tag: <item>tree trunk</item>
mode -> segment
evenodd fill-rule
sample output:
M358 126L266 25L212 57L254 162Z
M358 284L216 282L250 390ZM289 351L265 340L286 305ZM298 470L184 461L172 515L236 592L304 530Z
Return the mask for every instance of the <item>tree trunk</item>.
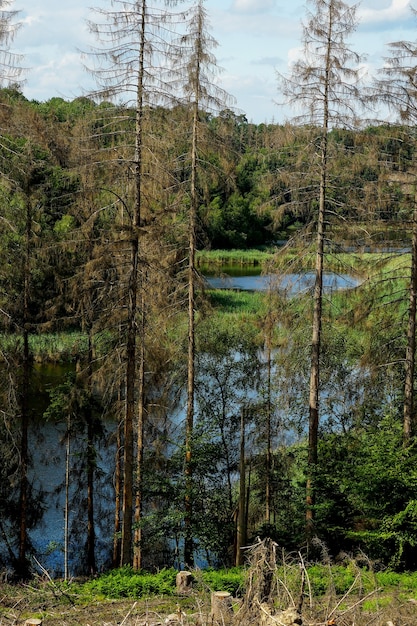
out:
M135 570L140 570L142 566L142 548L141 544L142 538L142 531L140 526L142 515L143 468L143 449L144 443L143 439L144 431L145 403L145 347L144 343L145 331L145 308L144 287L141 280L141 336L142 340L139 350L138 395L137 446L136 477L136 488L135 511L134 551L133 566Z
M131 265L128 292L128 317L126 391L126 404L124 434L123 501L122 537L121 542L121 565L131 564L133 553L133 534L132 530L133 514L133 498L134 484L133 480L134 460L134 422L136 410L135 393L137 389L137 373L136 360L137 354L136 343L138 307L139 247L139 229L141 225L142 181L142 134L143 112L145 28L146 22L146 0L141 1L141 21L136 112L135 152L134 163L135 189L135 203L132 227L131 250ZM141 337L142 343L145 338Z
M316 246L317 244L314 295L312 331L311 362L310 373L309 404L308 466L306 488L306 528L307 542L311 539L314 529L314 507L315 503L314 482L314 475L318 457L319 400L320 378L321 333L322 323L323 277L324 244L326 211L327 174L327 156L329 116L329 79L331 67L331 47L332 19L330 10L329 25L329 35L327 43L326 64L324 86L324 103L321 144L320 186Z
M188 298L188 348L187 371L187 404L185 450L185 478L186 484L185 507L184 563L188 567L194 566L192 520L193 513L192 490L192 441L194 425L195 368L195 272L196 236L196 221L198 200L197 187L197 155L198 133L199 97L199 58L197 64L195 90L195 99L193 106L192 143L191 154L191 171L190 192L191 198L189 220Z
M245 411L242 407L241 414L240 450L240 470L239 493L239 502L236 539L236 548L235 563L237 567L243 564L243 553L242 549L246 544L246 482L245 478L246 472L245 445Z
M28 406L28 397L30 382L29 324L30 274L31 241L32 223L32 208L27 198L26 208L25 245L23 268L23 313L22 317L23 335L23 363L22 380L20 392L21 426L20 459L20 490L19 513L19 542L18 575L24 579L28 574L27 551L27 527L28 505L28 466L29 462L28 441L28 427L29 423Z
M69 513L70 509L69 502L70 469L70 438L71 426L70 417L68 414L67 421L66 448L65 471L65 497L64 520L64 580L67 581L69 577Z
M271 394L272 388L271 384L272 376L272 344L273 318L271 308L271 301L268 306L266 347L267 353L267 395L266 418L266 448L265 469L266 473L265 492L265 522L270 525L271 519L271 484L272 462L272 403ZM271 294L269 289L268 298L270 301Z
M417 206L413 212L413 225L412 238L411 261L411 271L409 291L409 303L408 316L407 339L405 362L404 412L403 425L403 438L405 447L409 445L411 438L414 433L415 424L414 413L414 384L415 362L416 338L416 320L417 298ZM417 205L417 196L414 201Z
M121 559L120 540L120 526L121 496L122 489L121 485L122 473L121 465L122 457L122 424L119 418L117 427L115 465L115 504L114 527L113 550L112 564L114 568L118 567ZM119 391L119 403L120 401L120 389Z
M28 572L28 565L26 556L27 548L27 526L28 504L28 465L29 461L28 444L28 428L29 420L28 416L27 395L29 387L29 356L28 333L26 327L23 332L23 341L24 345L23 350L23 376L21 394L21 431L20 454L20 491L19 514L19 544L18 573L19 577L25 578Z
M96 573L95 542L94 500L94 483L95 477L96 455L94 443L94 425L91 404L87 409L86 417L87 425L87 570L90 575ZM92 331L89 327L88 334L88 350L87 379L88 397L90 401L92 397L92 374L93 352Z

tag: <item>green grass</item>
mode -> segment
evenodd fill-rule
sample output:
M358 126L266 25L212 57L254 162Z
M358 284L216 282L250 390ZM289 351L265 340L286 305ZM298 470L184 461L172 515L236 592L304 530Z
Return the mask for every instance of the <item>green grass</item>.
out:
M48 361L59 362L70 362L75 360L78 354L86 352L88 348L88 340L87 335L78 331L73 331L69 332L38 334L29 336L29 347L35 361L42 362Z
M269 260L276 249L272 248L270 249L226 250L221 250L199 251L197 254L197 264L200 269L207 267L230 266L234 265L237 266L262 266L265 262Z
M366 568L360 571L355 567L338 565L329 566L320 564L307 566L309 585L314 598L324 597L331 589L340 597L351 591L354 595L356 587L355 580L360 573L362 593L367 594L379 588L378 598L367 599L369 610L374 610L377 603L380 607L382 602L389 602L390 597L400 594L407 598L416 596L417 590L417 572L398 573L390 571L384 571L373 573ZM104 573L98 577L84 582L60 583L64 588L87 601L98 599L145 598L159 596L167 597L176 596L176 570L172 568L162 570L155 574L134 570L129 566ZM199 570L194 573L194 587L196 591L229 591L234 597L244 594L246 575L246 568L236 568ZM290 577L296 576L297 580L292 581L296 588L299 583L299 573L298 568L283 569L278 567L277 574L279 579L284 580L291 585Z
M75 360L77 355L87 350L87 335L77 331L66 331L68 332L55 333L29 334L29 350L35 362L70 362ZM4 351L17 352L23 349L23 339L21 335L13 334L0 334L0 349Z
M156 574L152 574L144 572L137 572L130 567L125 567L115 570L111 570L95 579L93 579L82 584L77 583L72 587L72 591L76 591L78 594L87 598L131 598L135 599L154 596L169 596L175 594L175 588L176 570L172 569L164 569Z
M70 590L86 600L99 599L112 599L129 598L136 599L157 596L176 596L176 577L177 571L173 569L164 569L155 574L134 570L130 567L125 567L118 569L112 570L96 578L83 583L71 583ZM244 581L244 570L240 568L217 570L203 570L195 572L195 588L203 591L207 590L228 591L236 596L242 588Z
M261 313L265 307L265 298L263 294L259 292L241 291L223 289L219 290L211 290L207 291L211 303L215 310L224 314L236 314L253 315Z

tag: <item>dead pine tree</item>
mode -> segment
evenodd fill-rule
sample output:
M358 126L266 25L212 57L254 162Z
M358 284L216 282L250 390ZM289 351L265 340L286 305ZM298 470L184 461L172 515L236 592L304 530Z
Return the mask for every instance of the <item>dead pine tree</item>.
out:
M308 465L306 489L306 536L310 539L314 532L314 476L318 455L319 407L323 293L323 280L326 227L329 210L329 169L328 136L330 130L336 126L349 127L355 123L355 107L360 101L358 85L360 77L360 56L348 46L347 37L353 33L357 25L356 8L341 0L308 0L312 10L307 9L307 18L303 24L303 52L292 68L291 75L281 78L282 89L287 103L303 109L296 121L310 124L312 131L311 141L316 147L313 167L317 168L317 186L310 201L317 203L318 209L315 218L316 248L315 277L311 334L311 346L309 403Z
M202 200L203 156L204 146L207 142L207 112L214 113L231 101L230 96L216 85L215 77L218 70L213 50L217 43L208 32L208 19L204 0L197 0L188 11L184 12L185 24L184 32L173 42L176 55L172 73L173 82L183 95L181 101L186 113L186 124L182 131L187 137L189 149L186 158L189 164L189 179L187 183L188 207L188 342L187 365L187 405L185 435L185 449L184 562L190 568L194 563L193 526L193 484L192 473L193 457L192 453L195 405L195 336L196 286L198 279L195 260L197 244L198 209Z
M408 139L414 136L414 129L417 119L417 83L416 79L417 63L417 42L401 41L389 44L389 54L385 59L384 67L380 71L380 76L375 82L375 89L372 97L373 101L382 102L396 115L400 124L406 128L405 133L409 128ZM410 206L409 224L412 235L411 248L411 260L408 287L408 299L409 301L406 336L403 414L403 434L404 446L408 446L412 438L416 433L415 398L416 340L417 281L417 165L414 161L411 165L411 170L405 178L406 185L409 190ZM417 10L411 8L413 15L417 18Z
M165 103L168 91L163 83L169 50L169 41L172 34L165 24L173 19L166 7L169 3L160 2L161 7L150 7L147 0L112 0L110 9L94 8L95 18L88 22L89 29L97 38L100 45L86 57L95 61L89 69L97 81L98 89L92 94L95 99L123 101L123 106L109 107L108 121L123 140L103 157L103 164L117 163L119 170L118 180L113 180L113 193L126 206L125 219L120 235L120 248L124 250L123 266L124 286L123 300L125 315L121 322L125 335L122 341L125 346L125 372L123 388L124 408L122 483L122 504L120 565L133 563L136 568L141 568L141 531L143 431L143 422L145 414L145 398L144 389L146 314L145 308L146 256L145 248L147 197L145 191L147 170L145 166L146 143L149 135L144 132L145 121L149 117L152 105ZM137 529L134 537L133 520Z
M20 405L21 421L20 456L20 484L19 507L19 552L17 562L18 574L25 578L28 572L27 551L28 483L28 463L29 459L28 440L28 416L27 399L29 368L29 356L28 335L29 331L28 308L30 277L29 263L31 231L31 208L29 197L26 202L26 210L27 216L24 252L23 307L22 331L23 349L23 375L21 399ZM19 12L11 8L14 3L13 0L0 0L0 82L2 86L18 85L22 74L22 56L11 51L11 45L15 36L21 25L16 19ZM0 129L0 141L7 154L9 146L3 140L3 130L8 134L10 129ZM10 175L1 168L0 175L8 180ZM26 176L24 172L20 172L20 175Z

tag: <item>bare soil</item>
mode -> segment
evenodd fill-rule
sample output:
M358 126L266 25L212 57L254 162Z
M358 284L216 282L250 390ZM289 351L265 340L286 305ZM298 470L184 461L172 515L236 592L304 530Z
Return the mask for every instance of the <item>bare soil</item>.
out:
M108 600L96 601L86 604L75 597L63 593L47 583L43 586L33 587L29 584L21 585L0 584L0 626L10 626L25 624L26 620L33 618L41 619L44 626L166 626L173 623L173 614L180 608L181 614L185 613L187 617L182 620L196 624L207 621L205 614L208 604L195 597L181 598L168 597L164 598Z

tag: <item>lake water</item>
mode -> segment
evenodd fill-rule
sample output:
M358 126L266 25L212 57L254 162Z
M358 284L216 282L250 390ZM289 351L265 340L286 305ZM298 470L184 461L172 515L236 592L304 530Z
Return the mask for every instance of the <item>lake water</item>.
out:
M314 271L297 274L288 274L282 277L274 275L262 275L258 273L254 275L230 275L225 273L220 276L206 276L205 279L209 287L216 289L232 289L250 291L266 291L269 289L276 289L284 293L289 296L306 293L314 289L315 275ZM347 274L339 274L331 272L325 272L323 276L323 289L326 293L337 290L354 288L360 284L360 279L351 276Z

